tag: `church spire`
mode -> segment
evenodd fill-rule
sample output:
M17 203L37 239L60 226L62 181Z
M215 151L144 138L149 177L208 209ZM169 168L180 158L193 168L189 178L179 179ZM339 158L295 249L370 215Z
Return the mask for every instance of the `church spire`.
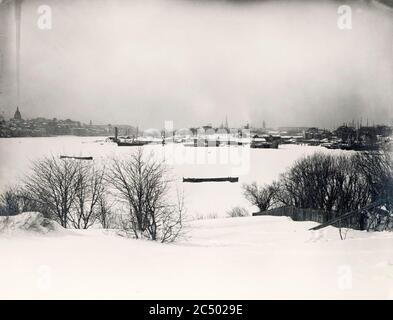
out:
M22 120L22 118L21 114L19 110L19 109L18 105L14 115L14 119L17 120Z

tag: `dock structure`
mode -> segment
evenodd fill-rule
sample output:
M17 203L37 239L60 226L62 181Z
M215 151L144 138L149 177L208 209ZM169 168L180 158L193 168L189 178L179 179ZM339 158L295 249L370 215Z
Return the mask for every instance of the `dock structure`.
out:
M314 231L322 229L329 226L345 226L347 221L355 220L359 226L356 229L369 231L375 229L390 230L393 226L393 222L390 216L390 212L383 207L391 205L392 199L385 198L376 201L360 209L353 210L334 218L315 227L308 229Z

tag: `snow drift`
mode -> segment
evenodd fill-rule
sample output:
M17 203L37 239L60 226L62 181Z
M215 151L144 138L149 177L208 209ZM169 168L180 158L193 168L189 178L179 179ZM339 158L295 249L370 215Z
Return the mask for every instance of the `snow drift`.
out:
M60 232L66 230L56 222L52 220L45 218L42 213L34 212L27 212L18 215L12 216L0 217L0 233L21 232L28 232L42 234L47 234L51 232Z

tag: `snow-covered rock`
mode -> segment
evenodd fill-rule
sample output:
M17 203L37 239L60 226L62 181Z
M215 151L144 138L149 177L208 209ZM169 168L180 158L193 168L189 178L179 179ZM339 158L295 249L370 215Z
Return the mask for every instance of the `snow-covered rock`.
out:
M52 220L45 218L42 213L34 212L26 212L21 214L13 216L0 217L0 233L9 233L21 231L24 232L29 232L42 234L46 234L52 232L60 232L66 230L56 222Z

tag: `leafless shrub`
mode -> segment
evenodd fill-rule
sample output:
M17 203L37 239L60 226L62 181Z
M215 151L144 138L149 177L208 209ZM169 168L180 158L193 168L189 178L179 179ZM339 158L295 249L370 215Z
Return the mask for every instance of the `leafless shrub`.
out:
M270 185L260 186L255 183L243 185L243 193L246 199L253 205L257 207L261 212L268 210L275 204L276 198L277 189L275 185Z
M371 202L381 198L393 198L393 161L392 154L387 151L382 151L380 152L367 152L359 153L354 156L354 164L357 172L363 176L369 188Z
M332 201L337 191L332 183L336 177L337 169L335 165L335 157L330 155L318 154L299 159L286 173L281 176L280 183L280 190L279 199L286 205L292 205L299 208L309 208L322 209L328 211L332 209L334 203Z
M245 208L241 207L234 207L227 212L227 216L232 218L237 217L244 217L249 216L249 213Z
M369 201L368 188L363 178L356 169L353 157L345 155L328 155L319 153L304 158L297 161L286 173L282 175L279 181L279 191L277 194L278 200L285 205L291 205L300 208L309 208L322 210L328 212L344 212L362 207Z
M108 209L103 207L105 199L104 168L98 169L90 164L80 164L78 167L78 173L76 177L76 185L77 191L75 195L75 202L71 209L69 216L69 220L73 227L79 229L86 229L95 224L103 213L103 211Z
M19 186L15 187L11 187L2 194L0 196L0 216L6 216L15 215L23 212L34 211L40 211L41 208L33 201L29 195L26 190L25 190Z
M32 168L32 174L26 178L26 190L31 196L33 200L45 209L44 215L57 221L65 228L67 228L72 208L75 203L76 196L79 189L80 180L79 178L81 162L68 159L59 160L52 156L41 159L34 162Z
M35 204L46 217L56 220L65 228L69 227L85 229L89 228L98 220L99 216L101 201L105 194L104 173L104 168L100 169L95 168L93 164L71 159L58 159L52 156L37 160L33 163L32 170L32 174L25 178L25 186L23 190L30 202Z
M158 240L162 242L172 242L177 238L182 228L182 224L184 211L184 203L182 198L178 199L178 203L173 204L168 201L169 182L168 178L167 169L164 163L159 161L153 160L153 155L145 156L141 147L139 149L126 160L113 159L112 164L109 168L108 177L108 181L117 192L118 195L128 206L129 213L126 220L123 220L123 227L132 232L136 238L148 238L152 240Z
M216 219L218 218L218 214L215 212L210 212L212 213L204 214L198 214L193 218L196 220L205 220Z
M0 197L0 215L5 216L11 215L15 215L21 212L20 210L19 199L19 192L13 188L11 188L3 193Z

